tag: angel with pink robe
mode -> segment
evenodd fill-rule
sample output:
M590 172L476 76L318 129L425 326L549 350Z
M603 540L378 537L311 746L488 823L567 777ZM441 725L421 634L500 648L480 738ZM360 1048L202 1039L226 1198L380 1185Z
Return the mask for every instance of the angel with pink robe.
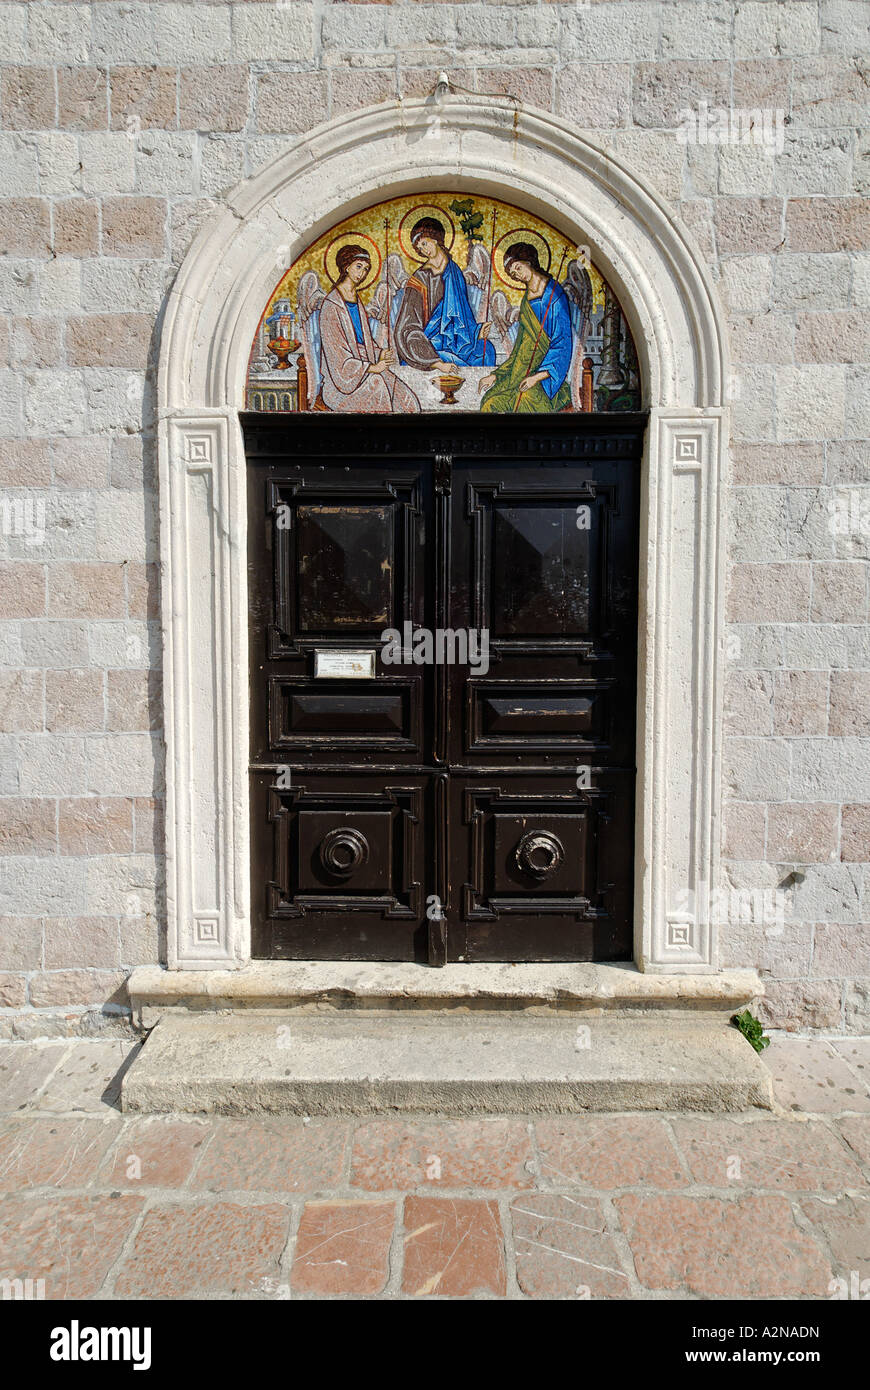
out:
M370 273L371 263L369 253L360 245L347 245L340 248L336 257L339 279L331 292L324 298L320 308L320 324L323 404L331 411L353 413L413 413L421 411L418 398L390 369L396 360L394 353L385 349L378 350L374 344L365 308L358 299L357 288Z

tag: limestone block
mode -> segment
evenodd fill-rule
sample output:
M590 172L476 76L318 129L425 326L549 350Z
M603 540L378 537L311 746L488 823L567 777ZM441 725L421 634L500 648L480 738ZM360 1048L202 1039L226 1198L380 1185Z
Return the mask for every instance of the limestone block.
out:
M142 4L121 0L121 3L101 3L92 6L92 34L90 54L91 61L97 64L155 63L157 57L155 25L155 14L162 6L158 4Z
M136 796L149 797L162 792L163 764L162 740L146 732L93 735L84 740L88 763L85 791L89 794L103 796Z
M293 6L282 6L262 4L244 4L234 6L231 54L234 61L292 61L300 64L310 64L315 57L314 5L301 3ZM220 61L220 56L216 55L208 61Z
M838 365L812 366L796 365L776 367L776 436L780 441L835 438L843 436L845 423L846 388L845 367Z
M85 64L89 55L91 16L91 4L64 4L31 5L29 17L29 48L34 61L45 63L72 64ZM7 21L4 6L4 30Z
M125 133L108 133L87 132L80 134L81 187L86 193L110 194L133 191L136 180L136 167L134 145Z
M796 56L816 53L820 50L821 37L817 7L800 0L745 0L735 8L734 25L734 49L736 57L774 57L782 55Z
M157 62L179 65L186 63L218 63L231 59L234 48L239 48L239 38L232 34L230 5L220 4L214 5L162 3L156 5L154 19ZM278 58L286 55L266 50L256 55L240 51L239 57Z
M70 433L81 434L85 428L86 392L81 373L77 371L47 370L33 370L25 373L23 379L25 388L24 417L28 431L34 434L43 435Z

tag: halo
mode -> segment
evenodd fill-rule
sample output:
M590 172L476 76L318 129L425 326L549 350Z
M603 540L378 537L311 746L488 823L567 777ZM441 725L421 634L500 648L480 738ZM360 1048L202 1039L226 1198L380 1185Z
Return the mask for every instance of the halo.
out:
M323 260L324 269L329 280L334 286L341 279L336 262L337 253L342 246L356 244L367 245L373 253L371 260L372 268L370 275L356 288L358 292L367 288L377 281L380 274L382 259L381 252L376 242L368 235L360 231L349 231L333 237L325 248Z
M445 249L450 253L455 240L455 225L449 213L437 205L418 204L407 211L400 221L398 229L398 240L400 248L409 260L421 265L426 258L419 255L415 248L411 245L410 238L411 227L405 225L413 218L411 225L422 217L432 215L445 227Z
M513 289L524 288L521 283L508 275L504 266L505 242L528 241L538 250L542 270L545 274L549 272L552 258L551 247L545 238L539 233L529 228L514 228L503 234L495 245L493 253L493 264L496 276L504 284Z

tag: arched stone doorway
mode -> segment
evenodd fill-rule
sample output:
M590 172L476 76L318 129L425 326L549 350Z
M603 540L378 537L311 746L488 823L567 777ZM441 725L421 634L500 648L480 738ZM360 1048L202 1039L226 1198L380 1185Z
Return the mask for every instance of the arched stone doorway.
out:
M708 972L717 968L715 936L703 909L718 873L722 570L721 488L727 436L724 335L715 297L699 254L652 188L549 114L515 110L512 103L456 97L437 112L425 101L386 105L330 122L237 189L218 218L197 237L170 295L162 334L159 372L161 539L167 750L168 964L174 969L224 969L243 966L250 957L245 459L239 422L251 342L278 271L340 217L414 189L453 187L506 199L585 243L623 305L636 345L649 420L642 481L635 908L635 962L646 972Z

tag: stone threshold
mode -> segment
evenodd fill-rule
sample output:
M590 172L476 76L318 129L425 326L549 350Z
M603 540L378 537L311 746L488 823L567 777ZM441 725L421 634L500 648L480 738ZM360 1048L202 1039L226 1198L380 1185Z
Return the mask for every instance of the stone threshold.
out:
M563 1010L609 1012L696 1011L726 1014L745 1007L764 994L763 984L754 969L736 969L704 974L644 973L631 963L521 964L454 964L438 969L406 963L256 961L238 970L170 971L157 966L137 967L127 981L135 1023L148 1029L165 1013L179 1011L264 1009L268 1010L381 1009L464 1010L482 1009Z

